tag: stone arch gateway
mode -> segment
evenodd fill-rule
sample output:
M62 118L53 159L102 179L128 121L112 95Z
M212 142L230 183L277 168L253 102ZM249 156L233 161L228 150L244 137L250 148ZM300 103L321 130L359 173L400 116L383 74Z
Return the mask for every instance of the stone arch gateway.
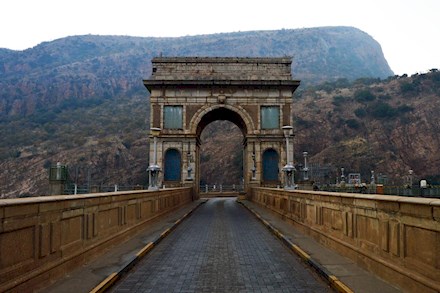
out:
M279 170L283 170L281 165L286 163L286 153L282 125L292 125L292 94L300 84L300 80L292 80L291 71L291 58L249 58L227 57L159 57L152 60L152 76L143 83L150 93L150 129L161 128L160 133L157 137L157 165L163 167L166 151L170 149L176 149L181 155L180 174L180 181L166 182L162 172L159 176L159 185L173 186L193 186L197 194L199 190L200 170L200 134L209 123L218 120L229 120L240 128L244 136L243 145L244 152L243 161L245 190L252 186L263 186L262 153L267 149L274 149L279 155ZM150 139L150 163L154 160L153 139ZM282 178L281 173L277 178Z

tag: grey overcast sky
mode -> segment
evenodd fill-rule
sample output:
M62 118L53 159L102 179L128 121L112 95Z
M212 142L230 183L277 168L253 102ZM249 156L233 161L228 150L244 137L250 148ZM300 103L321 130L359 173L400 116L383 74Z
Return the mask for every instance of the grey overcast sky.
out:
M285 0L220 0L154 0L77 0L73 1L57 0L0 0L0 48L22 50L35 46L40 43L68 36L89 34L167 37L255 30L269 30L327 26L351 26L359 28L370 35L381 44L385 57L393 71L397 74L423 72L433 68L440 68L440 0L309 0L305 1Z

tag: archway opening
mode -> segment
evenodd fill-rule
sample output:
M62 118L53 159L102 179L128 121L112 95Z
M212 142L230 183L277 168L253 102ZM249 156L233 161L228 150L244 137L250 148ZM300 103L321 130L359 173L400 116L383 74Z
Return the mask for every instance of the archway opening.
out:
M229 106L220 106L212 109L202 116L197 125L196 133L199 143L199 147L197 151L198 161L200 164L198 178L199 182L203 187L207 184L213 186L227 185L232 186L241 186L244 182L244 175L243 171L247 163L244 154L246 151L246 138L248 131L248 127L240 111Z
M243 156L244 150L242 130L238 126L231 122L226 120L222 120L212 122L203 129L200 138L200 183L202 187L207 184L211 186L235 186L237 187L243 183Z
M222 120L226 120L235 124L245 137L248 131L246 124L240 115L236 112L230 109L223 107L219 107L221 108L216 108L212 110L205 114L198 124L196 134L200 138L203 131L208 125L215 121Z

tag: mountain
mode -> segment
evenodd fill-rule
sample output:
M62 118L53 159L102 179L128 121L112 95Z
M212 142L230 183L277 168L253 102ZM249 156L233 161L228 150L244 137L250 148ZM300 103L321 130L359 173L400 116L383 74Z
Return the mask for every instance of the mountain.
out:
M343 78L352 81L362 77L383 78L393 75L377 42L364 32L352 27L324 27L307 29L242 32L172 38L150 38L90 35L69 37L41 44L33 48L22 51L0 49L0 169L0 192L4 196L47 194L47 167L59 161L75 167L75 176L80 179L88 178L89 184L145 184L146 154L149 103L148 94L141 81L148 78L151 71L151 58L155 56L293 56L292 70L294 78L302 80L302 87Z
M366 33L352 27L327 27L293 30L265 31L230 33L173 38L152 38L101 36L92 35L69 37L51 42L43 43L31 49L22 51L0 50L0 116L29 115L35 111L59 104L68 99L86 99L90 97L105 99L136 94L145 94L141 80L149 77L151 70L151 58L158 55L167 56L293 56L292 70L296 79L301 79L304 84L346 78L351 80L362 77L377 77L384 78L393 74L384 58L380 45Z

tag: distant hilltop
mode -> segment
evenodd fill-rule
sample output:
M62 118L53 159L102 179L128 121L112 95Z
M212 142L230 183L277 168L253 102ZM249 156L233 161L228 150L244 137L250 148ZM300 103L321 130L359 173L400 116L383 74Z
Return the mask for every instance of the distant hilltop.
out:
M68 98L83 99L91 96L105 98L143 90L142 79L149 77L151 70L151 58L159 56L169 57L173 56L262 57L280 57L287 56L293 58L292 69L294 79L301 79L303 85L346 78L352 80L363 77L385 78L394 74L384 57L379 43L363 31L352 27L322 27L290 30L258 31L227 33L171 38L164 38L116 36L99 36L91 35L67 37L50 42L44 42L30 49L19 51L0 49L0 115L31 114L37 108L57 105Z
M323 27L306 29L240 32L170 38L151 38L120 36L74 36L43 43L23 51L0 49L0 160L0 196L25 196L43 194L47 191L47 168L58 161L76 167L74 175L89 177L93 184L145 184L147 163L146 154L146 137L149 113L148 93L142 83L142 79L148 79L151 73L151 58L156 57L190 56L223 57L292 57L292 77L302 81L298 93L312 85L344 79L349 82L360 78L384 78L394 75L384 58L380 45L366 33L351 27ZM318 109L309 102L305 107L316 116L313 120L320 121L330 115L327 108ZM338 113L332 116L336 121L354 120L352 111L339 119ZM318 142L313 138L320 137L321 133L315 133L309 141L325 147L324 139ZM323 150L309 146L310 156ZM316 131L328 128L316 127ZM304 109L300 105L296 111Z

